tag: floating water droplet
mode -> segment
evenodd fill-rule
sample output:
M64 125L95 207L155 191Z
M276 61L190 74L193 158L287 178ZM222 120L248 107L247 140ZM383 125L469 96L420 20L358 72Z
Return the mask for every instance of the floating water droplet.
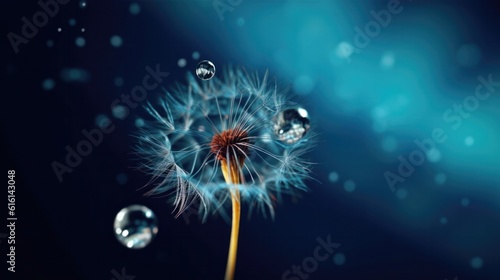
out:
M83 28L82 27L81 32L85 32L85 28Z
M140 205L131 205L131 206L121 209L115 217L114 226L115 235L119 242L128 248L137 249L143 248L150 243L158 232L157 219L154 213L147 207Z
M292 108L281 111L274 119L274 131L280 141L282 141L288 144L292 144L295 143L304 137L304 136L310 128L310 123L308 113L305 109L299 107L297 108Z
M76 20L74 18L70 18L68 21L69 25L71 26L75 26L76 24Z
M62 31L62 28L58 28L57 31L60 32Z
M204 61L199 62L196 68L196 74L200 79L204 80L208 80L210 79L214 76L215 72L216 71L215 66L212 62L207 60L202 60Z

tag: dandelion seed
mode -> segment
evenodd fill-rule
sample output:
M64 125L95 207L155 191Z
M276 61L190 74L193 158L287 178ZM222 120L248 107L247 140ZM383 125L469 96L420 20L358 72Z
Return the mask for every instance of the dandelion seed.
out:
M174 211L177 217L196 202L200 202L198 209L203 221L211 214L219 214L223 217L228 217L226 212L230 203L232 206L232 229L226 275L226 279L233 279L236 259L241 203L249 204L249 215L256 209L273 217L275 204L280 201L283 194L294 195L298 190L307 191L305 180L309 178L311 163L303 159L303 155L311 149L313 134L302 131L293 137L293 141L284 141L283 137L275 133L277 119L291 108L299 108L278 92L275 83L269 83L267 72L261 80L257 75L251 75L241 70L230 69L223 74L223 79L216 78L201 82L192 75L188 73L188 86L180 85L172 91L165 90L165 95L157 105L147 104L146 109L153 118L153 122L145 122L138 136L137 152L143 159L141 168L152 176L150 184L153 188L148 194L156 194L169 193L173 194Z

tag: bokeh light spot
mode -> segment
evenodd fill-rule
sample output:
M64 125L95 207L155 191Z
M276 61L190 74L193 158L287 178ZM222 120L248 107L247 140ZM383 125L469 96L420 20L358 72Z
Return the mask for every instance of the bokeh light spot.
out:
M435 179L435 183L439 185L441 185L445 183L447 179L447 178L446 174L445 174L441 172L441 173L436 174Z
M481 58L481 52L479 48L476 44L464 44L458 49L457 54L457 60L459 64L460 65L464 67L472 67L476 66L479 62Z
M472 146L474 143L474 138L471 136L467 136L464 141L466 146Z
M396 192L396 197L397 195L398 199L401 199L402 200L406 198L408 194L408 191L404 188L399 188Z
M462 198L461 201L461 205L465 207L469 205L470 204L470 200L467 198Z
M349 192L353 192L355 190L356 186L355 182L351 180L346 180L348 181L345 181L343 186L345 191Z
M330 172L330 173L328 177L330 182L334 183L338 181L339 178L339 174L336 172Z
M295 79L294 84L293 82L293 87L296 93L300 95L305 95L310 93L313 89L315 84L312 78L307 75L301 75Z
M45 79L42 83L42 88L47 91L52 90L55 86L55 81L52 79Z
M475 269L479 269L483 266L483 262L482 258L478 257L473 257L470 261L470 266Z
M334 253L333 260L334 264L341 266L341 265L345 264L346 258L344 254L342 253L336 253L335 255Z
M112 35L114 36L111 36L110 40L110 44L114 47L118 47L122 46L123 42L123 41L121 37L117 35Z
M75 42L76 46L81 47L85 46L86 41L85 40L83 37L77 37L75 40Z
M140 5L137 3L131 3L129 7L129 10L130 14L135 15L139 14L141 9Z

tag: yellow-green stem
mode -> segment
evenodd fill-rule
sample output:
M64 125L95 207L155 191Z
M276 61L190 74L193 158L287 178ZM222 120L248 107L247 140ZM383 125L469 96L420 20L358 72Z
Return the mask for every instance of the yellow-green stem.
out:
M240 203L240 197L239 190L236 188L230 190L231 194L232 208L232 225L229 249L226 270L225 276L225 280L233 280L234 278L236 262L238 242L239 233L240 215L241 210ZM221 163L222 170L225 180L228 184L235 185L240 183L240 172L238 166L234 160L230 160L229 167L229 171L228 169L227 162L223 160Z

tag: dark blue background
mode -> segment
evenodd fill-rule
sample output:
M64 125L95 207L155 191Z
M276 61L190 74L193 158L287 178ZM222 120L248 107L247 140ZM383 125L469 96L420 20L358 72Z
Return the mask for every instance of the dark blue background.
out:
M143 109L137 107L123 120L113 117L110 106L113 100L142 82L146 66L159 66L171 75L161 84L166 87L185 82L186 71L193 71L199 59L191 58L195 51L214 62L219 72L227 65L243 66L248 70L263 73L267 68L283 88L288 86L309 111L320 144L309 156L316 164L313 176L320 182L308 181L310 191L297 200L287 199L277 208L274 222L259 215L242 220L236 279L281 279L284 272L313 254L319 237L341 244L337 251L346 257L345 265L336 265L331 258L321 263L308 279L500 279L500 145L500 101L497 89L455 130L442 114L472 94L479 83L476 77L492 75L494 81L500 81L499 51L499 9L494 1L404 1L400 12L358 53L351 53L357 26L362 29L373 19L369 12L386 9L388 1L244 1L220 19L211 1L137 1L141 11L135 15L130 12L131 1L88 1L85 8L78 0L71 0L15 54L6 35L10 32L20 34L23 16L30 18L39 8L35 1L10 1L2 4L2 125L4 154L2 172L15 168L17 185L16 274L7 274L1 279L113 279L111 271L123 269L138 279L222 279L226 261L230 226L220 219L211 218L203 225L193 216L188 223L169 214L174 208L163 198L148 198L140 188L150 178L134 169L132 150L136 119L147 117ZM129 250L115 240L112 225L115 215L121 208L134 203L144 204L155 212L159 220L159 233L151 245L141 250ZM73 147L83 138L81 131L96 128L96 117L104 115L111 119L116 128L60 183L50 166L53 161L64 162L66 145ZM397 172L399 154L406 158L417 148L413 140L428 138L434 128L444 128L448 136L413 174L391 189L383 176L386 171ZM65 69L76 69L81 75L68 80L64 75ZM112 46L109 39L117 34L124 42L118 47ZM347 191L343 185L349 179L355 183L355 191ZM125 184L118 184L117 175L125 172L128 179ZM148 100L155 100L161 93L160 88L148 94ZM2 258L8 253L4 239L0 245ZM79 36L85 39L85 45L81 48L74 43ZM475 257L483 260L480 268L470 264ZM181 57L187 60L185 68L177 65ZM114 84L117 77L123 78L123 86ZM338 180L332 180L331 172L338 174ZM2 261L2 275L8 266Z

